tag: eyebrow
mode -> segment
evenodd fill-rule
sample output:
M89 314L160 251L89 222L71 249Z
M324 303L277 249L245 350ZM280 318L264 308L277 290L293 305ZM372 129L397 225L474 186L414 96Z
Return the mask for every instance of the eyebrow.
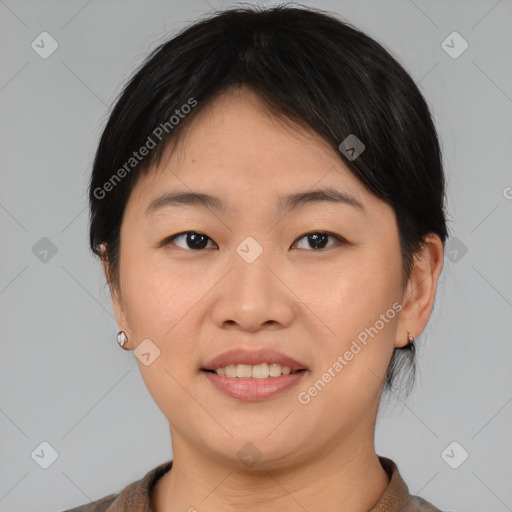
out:
M364 211L364 205L354 197L344 192L338 190L330 187L295 193L282 197L278 198L278 209L282 212L289 212L293 210L310 204L329 203L348 205ZM147 208L145 212L145 216L150 216L164 208L171 206L178 206L182 205L206 208L224 213L228 210L226 203L218 197L203 193L193 192L167 192L154 199Z

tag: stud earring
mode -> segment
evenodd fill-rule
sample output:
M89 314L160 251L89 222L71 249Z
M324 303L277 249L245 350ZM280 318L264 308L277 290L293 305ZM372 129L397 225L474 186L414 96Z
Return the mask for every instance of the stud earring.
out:
M414 336L412 336L409 332L408 334L408 344L411 345L413 344L415 340Z
M119 331L117 335L117 341L120 347L124 349L125 350L129 350L126 345L128 340L128 339L125 332L123 331Z

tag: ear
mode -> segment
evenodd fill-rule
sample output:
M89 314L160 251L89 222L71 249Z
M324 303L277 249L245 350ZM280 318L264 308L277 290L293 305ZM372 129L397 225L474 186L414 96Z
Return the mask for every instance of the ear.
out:
M408 333L417 338L423 331L430 317L433 308L438 279L442 270L444 254L442 241L437 234L428 234L423 247L415 257L410 277L405 290L398 322L395 343L395 347L404 347L408 342Z
M123 305L121 291L113 283L109 265L106 253L106 245L101 243L101 253L100 257L104 273L105 279L109 287L113 306L114 313L119 331L124 330L130 340L128 324L125 313L125 310Z

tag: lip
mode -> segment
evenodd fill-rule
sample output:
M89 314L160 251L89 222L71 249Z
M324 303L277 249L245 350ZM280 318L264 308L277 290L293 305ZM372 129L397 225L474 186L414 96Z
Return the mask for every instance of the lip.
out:
M218 375L210 372L202 371L203 375L219 390L228 396L239 400L253 402L263 400L271 397L298 384L299 382L307 372L303 371L296 373L263 379L243 378L232 378Z
M263 347L258 349L250 349L238 348L229 350L217 355L205 363L201 370L213 370L230 365L244 364L249 365L257 365L265 363L274 363L290 367L291 371L308 370L305 365L284 354L273 349ZM279 379L282 377L273 377L273 379Z

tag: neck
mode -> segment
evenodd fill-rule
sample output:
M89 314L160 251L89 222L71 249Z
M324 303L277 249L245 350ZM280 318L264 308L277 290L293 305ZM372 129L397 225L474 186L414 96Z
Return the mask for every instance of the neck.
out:
M235 510L242 512L266 512L270 509L286 512L295 512L301 508L309 512L324 511L328 509L346 512L358 512L371 509L378 501L389 483L389 477L381 465L375 452L372 435L370 439L348 439L333 446L326 446L322 453L316 453L303 462L286 465L280 464L279 469L261 470L249 469L241 470L239 465L232 465L207 456L186 443L173 432L173 465L171 470L158 480L152 494L152 506L155 512L175 512L179 511L224 512Z

